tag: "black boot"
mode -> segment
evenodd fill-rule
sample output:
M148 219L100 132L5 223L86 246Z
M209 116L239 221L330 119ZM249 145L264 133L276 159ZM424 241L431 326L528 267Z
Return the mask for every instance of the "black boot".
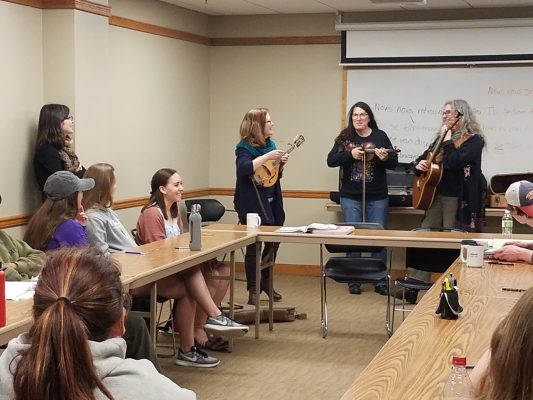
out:
M256 293L256 288L254 287L250 287L248 290L249 293L248 302L249 305L256 305L257 300Z
M276 302L280 302L282 299L282 295L276 291L274 289L273 291L273 301ZM270 296L269 289L267 284L265 283L261 283L261 291L265 293L269 298Z

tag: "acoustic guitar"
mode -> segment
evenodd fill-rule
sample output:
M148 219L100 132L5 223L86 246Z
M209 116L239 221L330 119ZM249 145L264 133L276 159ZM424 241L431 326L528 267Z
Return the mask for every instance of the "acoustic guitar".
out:
M269 160L264 164L260 166L255 170L252 177L254 182L261 187L272 187L276 183L279 178L280 167L282 162L278 159L279 160ZM299 134L294 138L292 143L290 143L288 148L285 152L288 154L301 145L305 140L303 135Z
M412 194L413 208L427 211L431 206L435 197L436 189L442 177L443 171L441 164L436 162L435 159L438 153L444 137L445 137L446 133L439 135L431 150L426 157L429 167L428 171L423 172L420 176L413 177ZM456 119L453 124L446 132L453 129L463 115L461 112L457 111L456 115Z

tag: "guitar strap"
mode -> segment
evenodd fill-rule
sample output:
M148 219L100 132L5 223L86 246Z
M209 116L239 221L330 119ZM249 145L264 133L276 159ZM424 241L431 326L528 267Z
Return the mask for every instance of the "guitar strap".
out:
M255 182L252 176L250 176L250 178L252 182L252 186L254 187L257 197L258 201L264 216L266 217L266 211L260 195Z

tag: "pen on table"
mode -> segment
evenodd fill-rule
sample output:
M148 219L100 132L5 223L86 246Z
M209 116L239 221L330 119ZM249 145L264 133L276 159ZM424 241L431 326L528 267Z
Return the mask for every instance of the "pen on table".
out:
M190 250L190 248L188 247L176 247L176 249L181 250Z
M514 265L514 263L510 262L493 261L489 261L488 264L506 265Z
M503 286L502 291L520 292L524 292L528 289L514 288L510 288L504 287Z
M144 252L136 251L124 251L125 254L130 254L141 255L145 255L145 253Z

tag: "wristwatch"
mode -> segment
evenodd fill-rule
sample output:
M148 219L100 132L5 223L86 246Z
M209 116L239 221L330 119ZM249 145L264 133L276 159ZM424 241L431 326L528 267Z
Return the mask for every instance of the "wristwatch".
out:
M7 265L4 265L4 263L0 261L0 271L5 271L3 270L7 269Z

